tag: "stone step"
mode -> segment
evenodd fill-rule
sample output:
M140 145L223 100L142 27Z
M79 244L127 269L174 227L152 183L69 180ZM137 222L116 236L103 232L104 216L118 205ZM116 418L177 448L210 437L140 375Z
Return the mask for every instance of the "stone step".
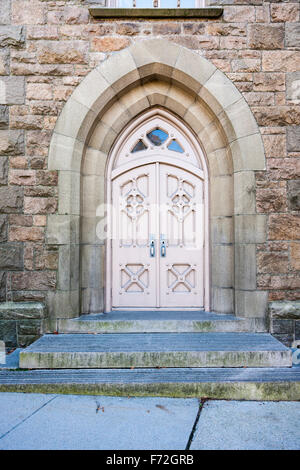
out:
M94 314L84 315L75 319L62 319L58 320L57 331L61 333L134 333L185 332L266 332L267 328L264 320L259 318L238 318L233 315L227 314L218 314L210 312L196 311L191 312L173 311L118 312L103 314Z
M0 392L56 393L68 394L81 394L123 396L154 396L177 397L202 397L214 399L259 400L300 400L300 367L292 367L290 368L185 368L141 369L105 369L53 370L7 371L0 371Z
M45 335L20 353L20 368L51 368L55 369L68 368L124 368L137 367L141 368L166 367L287 367L292 365L291 351L269 334L263 333L135 333L122 334L116 333L114 334L71 334Z

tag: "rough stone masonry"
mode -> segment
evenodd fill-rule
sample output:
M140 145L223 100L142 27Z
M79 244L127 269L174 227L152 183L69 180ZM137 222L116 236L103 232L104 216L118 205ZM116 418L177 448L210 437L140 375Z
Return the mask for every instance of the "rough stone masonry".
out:
M88 5L98 3L79 0L1 0L0 12L0 270L0 337L10 346L26 346L41 334L48 292L55 290L57 281L58 246L45 244L45 230L48 216L57 212L57 172L47 170L47 158L50 140L58 115L75 88L91 70L114 52L124 49L136 41L151 37L161 37L191 49L208 59L231 79L247 101L258 123L263 139L267 164L266 171L256 171L256 211L267 216L267 241L256 245L257 267L257 288L268 291L270 306L271 333L287 344L300 339L300 262L300 31L299 1L227 0L210 1L210 5L224 6L224 14L218 19L178 20L131 19L97 20L89 14ZM19 309L12 308L10 302L19 303ZM278 309L287 313L278 315Z

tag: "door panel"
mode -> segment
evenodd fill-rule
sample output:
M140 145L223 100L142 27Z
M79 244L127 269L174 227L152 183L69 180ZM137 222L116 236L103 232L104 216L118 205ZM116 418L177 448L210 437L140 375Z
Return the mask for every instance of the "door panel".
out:
M160 243L162 252L160 258L160 307L203 307L203 221L203 183L201 179L190 173L178 168L161 164L160 169Z
M166 164L156 163L133 169L116 178L113 182L113 199L114 205L113 238L112 244L113 250L112 264L113 272L112 304L114 308L155 307L168 308L183 307L181 308L203 307L203 250L204 238L203 180L188 171Z
M113 185L113 212L112 269L113 274L112 291L112 307L128 307L155 306L157 301L156 274L156 258L150 255L150 236L157 234L157 221L155 165L146 165L127 172L114 180Z

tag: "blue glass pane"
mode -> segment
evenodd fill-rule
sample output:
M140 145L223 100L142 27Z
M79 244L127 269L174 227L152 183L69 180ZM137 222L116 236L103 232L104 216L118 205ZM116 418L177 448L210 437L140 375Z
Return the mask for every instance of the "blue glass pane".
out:
M118 0L117 5L120 8L132 8L133 5L133 1L131 0Z
M195 0L181 0L180 2L180 6L183 8L194 8L195 6Z
M176 152L183 153L184 153L184 151L180 145L177 141L173 139L168 146L168 149Z
M147 149L147 147L143 141L141 140L139 140L135 145L131 152L132 153L133 153Z
M152 8L153 6L153 0L136 0L136 7L139 8Z
M161 145L165 142L168 137L168 134L162 130L160 129L156 129L147 134L148 139L156 146L160 146Z
M160 3L160 7L163 8L176 8L177 6L177 0L161 0Z

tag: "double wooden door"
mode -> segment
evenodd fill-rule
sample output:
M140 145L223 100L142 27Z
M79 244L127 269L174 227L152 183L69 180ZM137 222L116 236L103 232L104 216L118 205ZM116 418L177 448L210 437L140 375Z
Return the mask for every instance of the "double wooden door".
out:
M176 309L203 308L204 299L204 227L203 180L197 175L181 168L163 163L151 163L131 169L115 178L112 185L113 214L112 231L112 309Z

